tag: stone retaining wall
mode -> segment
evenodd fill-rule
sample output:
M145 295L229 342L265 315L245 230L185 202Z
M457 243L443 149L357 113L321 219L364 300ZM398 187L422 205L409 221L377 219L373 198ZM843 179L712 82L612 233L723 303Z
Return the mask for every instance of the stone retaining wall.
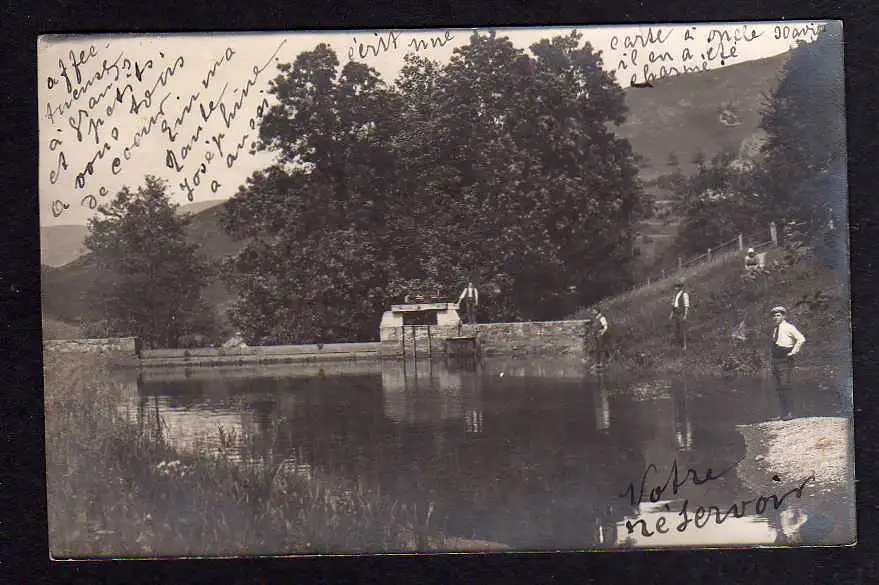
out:
M479 354L486 356L553 355L558 356L585 357L586 348L585 341L588 326L586 320L568 321L469 324L461 326L461 336L476 335Z
M137 340L133 337L120 338L84 339L52 340L44 340L43 345L45 351L66 352L113 353L127 354L132 356L137 354Z
M406 327L383 330L383 340L381 344L381 355L385 357L438 356L466 352L469 346L467 338L475 338L476 352L484 356L512 356L535 355L585 357L586 348L585 341L588 326L586 320L568 321L465 324L459 328L430 326L430 337L426 326Z

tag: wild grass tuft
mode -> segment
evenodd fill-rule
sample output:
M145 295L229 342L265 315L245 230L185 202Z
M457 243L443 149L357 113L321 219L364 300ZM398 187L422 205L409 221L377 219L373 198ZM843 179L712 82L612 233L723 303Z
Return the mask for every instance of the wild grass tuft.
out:
M313 473L304 476L292 461L242 463L242 447L255 453L250 437L234 437L227 429L218 429L220 448L210 452L204 443L191 454L178 453L165 441L162 425L133 423L119 408L131 386L111 373L111 363L106 356L47 352L45 359L46 432L50 547L53 558L164 556L258 555L422 550L443 543L442 535L430 525L427 511L403 505L358 482L347 482Z

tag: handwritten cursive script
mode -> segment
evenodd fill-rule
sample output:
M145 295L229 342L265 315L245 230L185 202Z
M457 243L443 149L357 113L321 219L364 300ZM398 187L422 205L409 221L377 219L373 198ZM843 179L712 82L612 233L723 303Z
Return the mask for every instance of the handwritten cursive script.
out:
M222 168L231 169L258 132L260 121L270 106L268 100L257 91L267 68L274 63L287 40L281 40L258 64L243 63L232 45L221 50L207 62L172 52L160 41L141 45L113 40L92 42L86 47L67 50L47 69L43 79L46 92L42 113L49 130L46 134L49 160L45 167L50 185L68 186L73 199L56 199L48 205L54 218L66 213L78 199L81 206L93 211L111 192L106 183L131 168L139 182L142 170L156 167L155 152L161 153L175 185L192 201L201 186L215 195L222 186L215 174ZM245 66L246 74L237 81L229 64Z
M451 31L447 30L440 34L431 35L424 39L414 35L408 36L404 32L394 31L389 31L382 33L374 32L372 38L352 37L352 43L348 46L347 55L349 60L357 59L364 60L382 55L386 53L401 50L413 51L417 53L433 49L445 47L448 43L455 39L455 35Z
M780 50L786 50L784 43L777 43L788 39L809 41L814 40L824 29L824 25L810 23L801 25L778 25L774 26L745 24L737 25L708 25L681 27L673 26L652 26L631 33L614 35L610 41L609 64L623 80L635 87L653 87L650 82L689 73L695 73L730 64L741 60L750 45L761 45L766 40L776 43Z
M653 503L660 501L670 488L672 495L677 495L681 489L689 483L696 486L719 479L725 474L737 466L741 460L737 461L732 465L715 474L710 466L701 477L696 470L688 468L681 477L678 463L676 457L673 461L665 481L661 485L657 483L648 489L649 483L648 479L651 475L660 473L654 464L649 464L643 473L637 493L634 483L630 483L626 490L618 497L623 498L628 496L631 505L638 506L644 501L645 496Z
M785 492L780 496L774 493L753 498L741 500L725 508L716 505L700 506L691 511L689 505L689 499L684 500L677 515L681 519L674 528L677 532L685 532L691 525L698 529L704 528L713 519L716 525L721 525L731 517L742 518L750 513L765 514L771 503L772 509L777 510L781 508L789 497L793 496L797 499L801 498L806 485L814 481L815 477L814 473L801 481L798 486ZM667 534L669 530L667 517L659 514L656 519L651 522L643 518L626 521L626 529L629 536L640 530L640 536L649 537L659 534ZM664 504L664 510L671 512L670 504ZM748 511L751 504L753 512Z

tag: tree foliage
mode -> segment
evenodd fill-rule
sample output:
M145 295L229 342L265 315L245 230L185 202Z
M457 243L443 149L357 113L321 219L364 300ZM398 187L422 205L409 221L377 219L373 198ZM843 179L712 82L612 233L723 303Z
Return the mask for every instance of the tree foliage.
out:
M707 249L737 237L738 234L760 238L764 241L769 239L766 197L755 189L752 166L744 164L733 151L721 151L709 161L703 158L692 175L687 177L678 171L666 179L672 183L676 194L675 213L682 218L678 233L676 251L683 256L703 254Z
M535 43L527 53L496 34L476 34L444 65L410 54L395 84L387 86L373 69L352 61L342 66L326 44L299 55L292 64L284 64L270 88L277 100L262 123L258 148L277 152L280 163L253 176L227 207L226 224L231 234L249 240L246 249L228 265L229 280L240 295L232 318L253 336L282 341L374 339L381 312L415 286L453 296L470 279L481 289L482 319L505 320L560 317L569 309L564 303L593 301L625 283L636 223L650 211L637 178L635 159L628 142L617 138L612 128L623 121L626 111L621 88L601 66L601 56L576 33ZM582 292L571 300L570 286Z
M107 335L134 336L141 338L147 347L175 347L181 336L192 334L210 335L214 326L213 316L201 297L209 272L208 265L197 255L197 248L186 241L184 230L189 222L189 215L182 216L177 213L178 206L170 203L164 182L148 175L144 185L133 192L126 186L107 204L99 207L97 215L89 221L85 245L91 252L96 264L98 275L89 295L90 309Z
M846 217L845 167L846 161L841 31L837 25L829 23L821 36L813 43L802 43L794 50L765 106L761 126L767 136L755 161L742 161L729 151L721 153L708 162L702 154L694 160L698 170L689 178L677 172L662 179L673 184L678 196L677 211L683 218L677 248L684 253L698 253L739 233L749 234L765 229L769 222L775 222L780 226L795 226L802 238L814 240L816 235L827 235L828 225L840 239Z
M766 162L758 178L773 203L772 211L776 216L805 224L810 232L820 231L831 219L839 226L846 221L846 152L842 31L839 23L827 23L825 30L816 41L799 45L793 52L779 83L765 109L761 126L769 136L763 147Z

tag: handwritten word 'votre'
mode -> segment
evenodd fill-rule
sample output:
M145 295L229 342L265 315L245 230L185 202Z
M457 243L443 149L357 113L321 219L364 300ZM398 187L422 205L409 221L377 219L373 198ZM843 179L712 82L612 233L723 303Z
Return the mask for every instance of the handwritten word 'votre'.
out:
M648 465L642 476L638 493L636 495L634 483L630 483L626 490L619 496L622 498L628 495L631 506L639 506L646 496L651 503L658 502L670 487L673 495L677 495L682 487L690 483L696 486L719 479L736 467L741 460L726 468L717 474L709 467L701 478L696 470L688 468L681 478L677 459L674 459L664 483L656 484L646 492L648 484L648 477L652 474L658 473L657 467L653 464Z

